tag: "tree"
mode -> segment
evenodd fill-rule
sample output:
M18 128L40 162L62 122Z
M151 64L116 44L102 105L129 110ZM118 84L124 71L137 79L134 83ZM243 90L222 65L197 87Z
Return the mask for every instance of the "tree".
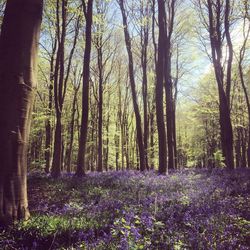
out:
M87 136L88 128L89 106L89 89L90 71L90 67L91 45L92 29L93 9L93 0L88 0L87 5L87 7L84 1L83 2L83 8L86 21L85 48L84 56L83 71L83 75L82 98L82 113L80 133L79 146L77 162L77 169L76 174L79 178L80 177L84 176L85 172L85 158L86 150Z
M41 66L39 65L43 75L46 82L48 94L48 106L46 109L47 118L45 121L45 132L46 136L45 141L45 172L48 173L50 172L51 164L52 141L53 136L52 135L52 126L53 102L53 92L54 76L55 64L55 60L57 49L58 42L56 34L56 29L54 28L56 25L56 19L53 15L54 12L56 12L53 6L51 2L50 9L46 9L45 7L43 21L48 25L48 29L45 29L46 43L49 39L49 47L52 49L48 49L45 44L40 44L41 48L45 51L49 58L49 78L43 70Z
M42 16L43 0L8 0L5 11L0 39L0 128L0 137L2 142L0 149L0 173L0 223L8 223L17 219L27 219L29 215L27 193L27 148L28 144L32 109L34 97L34 90L36 86L37 56L39 35Z
M128 67L129 73L130 83L132 94L132 98L135 115L136 121L136 127L137 141L139 153L140 166L140 170L143 171L145 170L145 155L143 141L143 135L142 130L141 117L138 104L137 97L135 82L134 71L134 64L132 50L131 40L128 27L127 17L123 0L119 0L118 2L121 10L123 23L123 27L126 46L128 57Z
M246 0L245 4L244 2L243 22L243 27L244 31L243 38L244 36L242 47L241 45L238 61L238 68L240 79L240 80L244 94L246 103L247 104L248 118L248 138L247 155L248 167L250 167L250 101L248 92L244 75L244 71L243 66L244 60L246 55L247 43L249 39L250 35L250 22L249 11L249 7Z
M73 89L73 96L71 113L71 117L69 125L68 134L69 138L65 156L65 162L67 171L69 174L72 170L71 164L72 162L72 152L74 139L75 119L77 108L77 100L78 94L80 87L80 83L82 80L82 74L80 70L80 73L77 66L75 66L73 72L73 81L72 85Z
M230 103L231 81L233 54L233 47L231 39L230 29L231 23L231 19L230 15L232 11L232 7L229 0L224 1L220 0L208 0L204 1L202 0L198 0L199 8L201 12L201 19L203 23L209 34L211 53L210 58L213 64L219 95L219 104L221 139L221 144L223 155L225 158L225 163L228 168L234 168L233 141L233 133L231 120L230 113ZM223 58L223 48L225 44L227 48L227 54L225 62L225 69L224 71Z
M166 163L167 165L166 156L167 151L166 142L166 137L164 117L163 102L163 95L164 77L163 72L164 74L164 51L165 41L164 37L165 33L165 7L164 0L158 0L158 6L159 10L158 17L159 30L158 45L158 50L157 69L156 92L155 96L156 94L155 100L156 98L156 109L157 125L158 133L159 155L159 173L161 174L165 174L167 170L167 168Z
M149 168L148 163L148 141L149 135L148 102L148 78L147 74L148 66L148 55L149 35L149 31L150 11L150 7L148 2L146 3L142 0L140 3L140 13L141 25L140 30L141 56L142 78L142 89L143 101L143 105L144 133L144 140L143 142L144 146L145 162L145 166L147 170Z
M60 2L61 1L57 0L57 32L58 46L55 65L54 86L54 97L56 116L56 124L54 140L54 146L53 159L51 173L54 178L60 176L63 165L63 148L62 125L62 116L63 108L67 87L70 71L71 71L72 59L73 58L76 46L79 32L80 16L77 17L75 23L73 41L68 58L66 59L66 53L65 47L67 32L67 28L69 27L69 23L72 19L69 18L69 9L68 0L63 0L60 6ZM61 22L61 27L59 26ZM67 59L67 64L65 63Z
M103 171L103 124L104 116L103 118L104 100L104 94L106 83L109 78L111 73L114 59L110 63L110 59L114 58L115 50L112 46L111 50L111 36L112 30L110 31L108 24L111 20L108 20L108 11L110 7L110 1L102 1L96 0L96 8L95 21L93 26L94 28L93 40L93 44L96 50L97 56L97 66L96 75L98 75L98 98L97 102L98 106L98 154L97 171ZM109 63L111 66L109 70L108 69Z
M54 178L60 176L62 167L62 126L61 121L63 105L66 89L66 85L64 85L64 78L65 70L64 66L65 54L65 43L66 33L67 11L68 0L63 0L61 4L59 0L57 0L56 16L57 36L58 42L58 46L55 65L54 86L54 96L56 115L56 123L54 140L54 144L53 159L51 173ZM61 6L61 11L62 27L60 27L60 8Z
M166 97L166 113L167 121L166 119L167 130L167 134L168 156L168 168L172 170L175 166L174 143L175 138L174 133L175 128L174 127L174 111L173 88L173 84L171 72L172 45L171 42L174 26L176 7L177 0L168 0L164 6L164 13L163 11L164 19L164 57L165 55L164 62L164 73Z

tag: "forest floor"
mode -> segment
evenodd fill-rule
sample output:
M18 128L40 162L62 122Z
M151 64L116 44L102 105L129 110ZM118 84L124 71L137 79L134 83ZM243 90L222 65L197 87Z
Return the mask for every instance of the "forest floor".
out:
M32 216L30 220L20 222L7 229L0 229L0 249L123 249L160 249L250 249L250 169L229 171L220 169L210 170L190 170L177 171L167 176L159 176L152 172L141 173L133 171L98 173L90 173L83 179L77 179L70 175L66 175L56 180L44 174L38 173L30 174L28 179L30 212Z

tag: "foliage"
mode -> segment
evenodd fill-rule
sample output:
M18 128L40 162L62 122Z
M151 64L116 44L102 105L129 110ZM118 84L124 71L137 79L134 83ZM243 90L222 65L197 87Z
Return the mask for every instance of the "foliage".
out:
M222 153L221 150L219 150L215 152L214 155L214 159L216 167L225 167L225 165L223 161L224 161L224 158Z

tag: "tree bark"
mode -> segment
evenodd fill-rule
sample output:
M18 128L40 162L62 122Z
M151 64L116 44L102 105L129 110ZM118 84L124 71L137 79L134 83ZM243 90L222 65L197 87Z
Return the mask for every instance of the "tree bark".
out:
M143 106L143 115L144 123L143 121L144 129L143 141L144 145L145 163L145 167L148 171L149 170L148 159L148 147L149 131L149 127L148 106L148 80L147 76L148 64L148 54L149 32L149 3L145 3L146 5L145 7L143 1L141 3L140 16L142 20L147 20L145 24L141 26L140 32L141 42L141 56L142 78L142 84Z
M159 31L158 46L158 53L157 68L156 95L156 110L157 126L158 134L159 156L159 173L162 174L166 174L167 170L166 153L167 150L166 145L166 135L164 118L163 101L163 89L164 83L163 85L164 74L163 76L164 68L164 48L165 44L164 37L165 32L164 23L164 12L165 8L164 4L164 0L158 0L158 7L159 11L158 16Z
M55 57L57 46L57 38L55 37L53 46L52 53L50 60L50 79L49 88L49 100L48 111L47 115L48 117L45 123L46 136L45 143L45 160L46 164L45 167L45 172L49 174L51 162L52 140L52 132L51 119L53 103L53 89L54 73L54 69Z
M174 126L173 116L174 112L173 107L174 109L173 92L173 85L171 73L171 42L174 24L175 10L175 1L177 0L169 0L168 3L168 7L167 9L169 18L167 18L166 12L164 7L163 13L163 17L165 21L164 26L164 34L165 44L164 48L165 54L164 52L165 57L164 64L165 80L166 102L166 113L167 121L166 119L167 130L167 134L168 156L168 167L169 169L173 169L175 168L174 155L174 130L173 126Z
M218 4L216 6L216 10L214 10L212 0L207 0L208 15L209 21L209 25L208 29L210 37L210 42L212 53L212 58L219 95L219 114L220 126L221 142L222 152L225 159L225 163L228 168L234 168L233 141L233 133L230 112L230 100L231 78L232 52L232 47L229 29L229 17L230 9L229 0L226 0L225 12L222 12L222 2L218 0ZM222 15L224 19L225 32L227 44L229 48L229 57L227 61L227 67L226 80L224 79L224 75L222 63L222 53L223 41L221 17ZM226 85L224 90L224 84Z
M247 105L248 117L248 129L247 156L247 166L250 167L250 102L248 93L244 77L243 65L243 61L245 57L246 51L247 42L249 38L250 34L250 18L248 21L248 27L246 33L245 35L244 33L244 41L242 46L240 50L240 55L238 65L238 67L240 78L241 83L244 94L245 100ZM246 11L244 19L244 26L247 19L247 5L245 11ZM245 147L243 146L244 151L245 151ZM243 167L246 167L246 163L245 166Z
M104 166L106 171L108 171L109 167L109 134L110 118L110 93L108 96L108 102L107 109L108 107L107 119L105 129L106 127L106 144L105 157Z
M123 0L119 0L119 3L122 15L125 41L128 55L129 65L129 70L130 84L132 93L133 105L135 114L136 122L136 130L139 158L139 167L141 171L145 171L145 155L143 141L143 135L142 130L141 117L137 100L136 88L135 84L134 71L134 65L132 51L131 41L128 29L127 17L125 11L124 2Z
M45 168L45 172L48 173L49 173L50 169L51 157L51 150L52 132L51 120L52 108L53 97L52 95L53 87L50 83L49 90L49 102L48 113L47 115L49 116L46 121L45 124L46 135L45 144L45 161L46 163Z
M84 58L83 67L83 76L82 99L82 113L80 133L79 148L78 152L77 165L76 175L79 177L83 177L85 174L85 165L86 147L88 127L89 111L89 90L90 68L91 45L92 30L91 32L92 25L93 11L93 0L88 0L88 4L84 8L86 23L85 46Z
M60 176L62 169L62 140L63 142L62 133L62 123L61 121L63 105L66 88L64 81L64 76L65 72L64 68L65 54L64 48L65 44L67 20L67 0L62 0L62 9L61 13L62 17L62 27L60 30L60 15L59 11L60 7L60 2L61 1L57 0L57 23L58 43L58 47L55 67L54 88L54 95L56 114L56 123L54 141L54 147L51 174L55 179Z
M97 170L98 172L102 172L103 170L103 140L102 136L103 130L103 58L102 60L103 56L102 46L100 43L100 47L97 49L98 55L98 61L99 81L99 86L98 93L99 91L98 110L98 163ZM101 38L101 42L102 44L102 40Z
M77 100L77 96L79 88L77 86L74 90L74 94L72 106L72 110L70 126L69 132L70 134L69 144L68 146L66 162L67 171L69 174L72 170L71 163L72 157L72 153L74 138L75 119L76 108Z
M5 11L0 39L0 136L1 140L0 153L0 224L6 224L18 219L27 219L29 215L27 193L27 146L29 137L31 118L34 96L34 90L36 87L37 58L38 44L42 14L43 0L8 0Z

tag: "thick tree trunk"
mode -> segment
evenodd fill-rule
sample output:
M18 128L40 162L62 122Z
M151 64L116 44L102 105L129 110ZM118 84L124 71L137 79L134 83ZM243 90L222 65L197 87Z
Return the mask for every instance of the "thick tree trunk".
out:
M82 99L82 113L80 133L79 146L77 162L77 167L76 174L79 178L85 175L85 161L86 151L87 135L88 129L89 107L89 89L90 67L91 45L92 30L91 32L92 25L93 11L93 0L88 0L87 9L85 5L85 9L86 27L86 31L85 38L86 36L85 47L84 57L83 70L83 76Z
M9 223L16 219L29 218L27 192L27 149L34 95L34 90L36 86L37 56L38 44L42 14L42 10L43 0L8 0L7 2L0 40L0 136L1 140L0 153L0 224Z
M231 121L230 112L230 108L228 105L226 97L224 91L220 90L219 89L219 93L220 105L219 110L221 137L221 143L223 155L225 158L225 163L228 168L234 168L233 144L233 133Z
M219 120L220 124L221 144L222 151L225 161L226 166L230 169L234 168L233 141L233 133L230 112L230 100L231 78L231 72L233 56L233 51L229 28L230 28L229 16L231 11L230 4L229 0L224 1L225 7L226 8L222 8L222 4L220 0L218 5L214 6L212 1L208 0L206 7L208 11L209 28L210 43L213 63L215 74L219 95ZM222 58L223 40L224 38L222 33L223 27L222 21L224 18L224 28L226 39L226 44L228 47L228 58L226 66L226 79L224 79L224 66L222 66Z

